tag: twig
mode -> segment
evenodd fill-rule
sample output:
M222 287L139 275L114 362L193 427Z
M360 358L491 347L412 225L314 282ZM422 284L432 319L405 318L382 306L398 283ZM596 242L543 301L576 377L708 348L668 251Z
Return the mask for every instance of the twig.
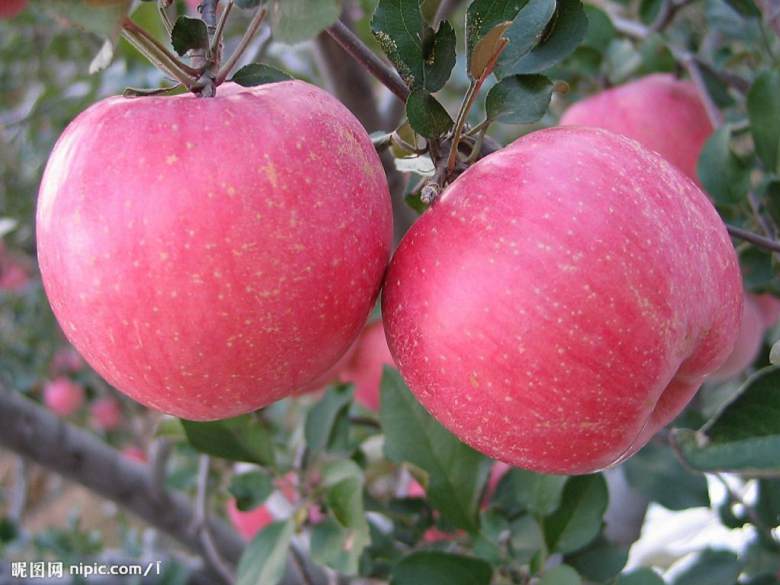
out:
M210 50L213 55L218 55L226 22L234 4L233 0L229 0L222 12L218 21L211 40Z
M375 54L341 21L337 22L325 30L349 55L367 68L371 74L375 77L402 101L406 102L410 91L399 75Z
M659 13L654 22L650 25L649 30L651 32L661 32L671 23L676 15L680 10L691 2L691 0L666 0L662 2Z
M747 514L751 522L760 533L771 542L778 543L773 534L771 528L766 525L761 518L754 507L748 504L744 499L727 481L721 473L715 472L712 474L721 482L730 498L742 506Z
M307 562L304 556L300 551L295 543L291 543L290 546L291 559L299 574L304 585L315 585L315 581L309 573L306 564Z
M743 240L770 251L776 252L780 252L780 242L760 235L730 224L725 224L730 235L736 238Z
M152 443L150 450L150 462L152 486L159 492L165 491L165 485L167 465L172 448L171 442L164 438L159 438Z
M208 486L210 463L210 457L202 454L199 459L196 496L193 521L195 530L199 533L200 539L207 562L216 570L227 584L235 583L235 575L222 558L211 537L208 524Z
M172 31L173 25L168 15L167 8L168 3L164 0L158 0L157 4L160 17L162 23L168 37L170 37Z
M191 76L196 77L200 74L199 70L191 67L180 60L163 45L153 36L148 33L145 29L135 24L130 18L126 17L122 23L122 28L143 39L149 46L154 48L157 54L161 55L168 61L172 63L180 70Z
M267 12L266 7L261 7L255 14L253 18L235 50L224 64L220 68L216 77L216 85L223 83L242 56L256 34L266 16Z

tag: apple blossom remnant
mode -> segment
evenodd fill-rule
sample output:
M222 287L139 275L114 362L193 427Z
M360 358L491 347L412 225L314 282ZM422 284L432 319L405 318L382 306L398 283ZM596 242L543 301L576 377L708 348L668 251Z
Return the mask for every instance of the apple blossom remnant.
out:
M413 394L446 427L477 450L512 465L546 473L580 474L604 468L629 457L681 411L708 375L719 367L734 347L742 311L742 285L735 252L722 221L706 196L684 175L659 156L626 137L593 128L561 127L531 133L474 165L443 193L441 198L407 233L391 261L383 294L383 317L391 352Z

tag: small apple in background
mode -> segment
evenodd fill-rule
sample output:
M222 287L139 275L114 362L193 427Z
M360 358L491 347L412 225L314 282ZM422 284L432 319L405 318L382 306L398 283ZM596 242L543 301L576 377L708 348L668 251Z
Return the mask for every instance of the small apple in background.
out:
M148 463L148 457L145 450L139 447L131 445L125 447L121 450L121 454L125 457L132 460L136 461L140 463Z
M114 430L120 426L122 419L122 412L121 407L118 401L111 397L103 397L94 401L90 407L91 420L94 427L99 430L108 431Z
M724 363L714 372L709 376L709 380L715 382L723 381L740 373L754 362L760 350L765 330L765 318L755 296L751 294L744 294L743 315L736 343L733 350Z
M65 377L59 377L46 383L43 390L43 400L45 405L53 412L61 417L66 417L71 415L80 409L84 402L85 394L83 387Z
M260 506L248 511L240 511L237 507L235 499L230 499L227 504L227 513L230 523L241 536L247 541L251 540L260 530L274 521L274 517L265 505Z
M561 125L591 126L606 129L629 137L660 154L698 183L697 170L698 158L706 141L713 132L713 128L693 83L676 79L672 74L659 74L650 75L601 92L577 102L566 111L560 121Z
M81 357L75 349L71 346L67 345L56 350L52 358L51 367L52 372L57 373L73 373L78 371L83 368L84 363Z
M22 12L26 6L28 0L0 0L0 20L10 19Z
M383 319L394 360L413 394L436 419L467 444L496 460L541 473L586 474L613 465L632 455L686 406L707 376L721 366L734 347L742 312L742 281L736 255L724 225L708 198L684 175L659 156L627 138L598 128L560 127L530 133L467 169L408 230L390 263L383 292Z
M385 173L369 136L351 112L329 93L302 81L284 81L245 89L230 83L220 86L215 97L201 100L192 94L138 99L111 97L93 105L70 123L52 151L40 188L36 227L39 263L47 296L66 336L84 358L111 385L146 406L190 420L217 420L255 411L304 387L334 365L357 337L377 298L392 244L392 211ZM122 149L116 150L116 136L122 136Z
M774 327L780 319L780 299L771 294L765 293L766 294L754 295L754 299L760 310L764 327L767 329Z

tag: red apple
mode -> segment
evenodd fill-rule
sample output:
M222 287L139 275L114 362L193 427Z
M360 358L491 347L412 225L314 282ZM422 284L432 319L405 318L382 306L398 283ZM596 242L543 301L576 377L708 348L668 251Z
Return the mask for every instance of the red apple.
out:
M404 379L425 408L460 439L494 459L539 472L569 474L588 473L619 462L635 452L686 405L708 374L719 368L734 346L742 311L742 283L734 249L716 209L694 183L659 156L622 136L594 128L562 127L534 132L478 162L446 189L439 200L408 231L391 261L383 294L383 318L389 346Z
M135 446L126 446L121 450L121 454L125 457L134 461L141 463L147 463L148 459L147 455L145 451L139 447Z
M44 404L53 412L61 417L66 417L71 415L80 409L84 401L85 393L83 387L64 377L59 377L45 384L43 392Z
M346 366L339 374L341 381L355 384L355 399L367 408L375 411L379 410L380 394L380 384L384 365L395 366L387 344L384 328L381 319L367 325L358 339L354 352Z
M235 529L245 540L249 541L266 526L274 521L272 514L265 505L246 511L239 510L234 499L229 499L227 509L227 514L230 522Z
M771 294L760 294L753 297L761 313L764 327L767 329L775 326L780 318L780 299Z
M93 402L90 407L91 420L94 428L105 431L114 430L120 426L122 419L122 414L121 407L118 401L111 397L103 397Z
M71 373L79 371L83 366L83 361L77 351L72 346L68 345L57 349L52 357L51 370L56 373Z
M561 120L561 125L577 125L598 127L628 136L660 154L697 182L697 163L702 147L714 130L696 89L691 82L679 80L669 74L653 74L581 100L568 109Z
M0 0L0 20L12 18L22 12L26 6L28 0Z
M290 81L249 88L226 84L213 99L184 95L172 97L110 98L95 104L72 122L55 146L42 180L37 211L38 255L47 295L65 334L89 364L116 388L151 408L192 420L220 419L254 411L306 385L333 365L357 336L374 303L388 259L392 236L391 206L385 175L370 139L353 115L331 95L305 82Z
M743 317L734 349L722 365L708 377L712 381L723 381L740 373L754 362L760 350L765 330L764 317L754 295L746 294L743 307Z

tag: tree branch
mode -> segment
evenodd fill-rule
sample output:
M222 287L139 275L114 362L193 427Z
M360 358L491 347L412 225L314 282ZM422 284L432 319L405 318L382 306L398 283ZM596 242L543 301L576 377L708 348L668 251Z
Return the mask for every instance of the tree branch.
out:
M780 252L780 242L760 235L730 224L725 224L730 235L736 238L743 240L770 251L776 252Z

